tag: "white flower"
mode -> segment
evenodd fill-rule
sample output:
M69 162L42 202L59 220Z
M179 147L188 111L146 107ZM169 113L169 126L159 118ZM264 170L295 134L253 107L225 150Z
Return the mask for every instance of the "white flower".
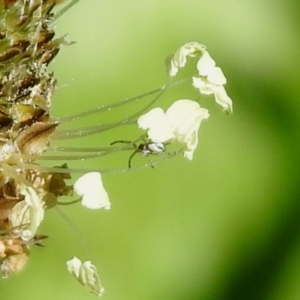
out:
M35 236L37 229L41 223L44 218L44 202L40 198L32 187L24 186L21 191L21 194L25 196L24 200L17 203L13 208L10 213L9 218L11 222L13 227L20 227L22 240L27 241L31 240Z
M206 50L206 46L202 44L195 42L191 42L184 45L177 50L174 55L168 58L167 63L169 75L173 77L177 74L179 68L183 68L186 64L188 57L194 57L198 56L197 67L198 74L192 78L194 87L198 88L201 94L209 95L214 94L216 103L222 106L225 111L232 112L232 100L228 97L224 87L227 81L220 67L216 66L216 62L214 60Z
M75 276L80 283L84 286L88 287L90 291L91 292L99 296L102 296L104 289L101 284L96 267L89 261L86 261L82 263L77 257L74 257L74 258L68 261L67 262L67 268L70 273Z
M189 42L184 45L177 50L174 55L173 55L166 60L168 71L170 76L174 77L177 73L179 68L183 68L186 64L188 56L189 57L194 57L200 53L201 54L205 51L206 47L206 46L197 42Z
M200 107L198 103L192 100L182 99L173 103L164 114L162 114L163 110L160 108L154 108L144 115L143 115L137 120L140 128L148 130L147 132L149 140L163 143L169 140L175 140L186 145L186 149L183 155L190 160L193 158L193 154L198 144L198 133L202 120L208 118L209 116L208 110ZM164 134L168 131L169 135ZM155 120L159 120L159 122L155 122Z
M100 173L96 172L91 172L85 174L78 179L74 185L74 191L80 196L82 196L82 205L88 208L93 209L98 209L102 208L106 209L110 209L111 205L108 195L103 185Z
M192 160L194 152L198 144L198 133L202 120L209 118L209 114L207 109L201 108L199 104L195 101L187 99L181 99L173 103L166 112L166 116L168 121L172 128L177 140L181 143L185 144L187 149L184 153L184 155L187 159Z

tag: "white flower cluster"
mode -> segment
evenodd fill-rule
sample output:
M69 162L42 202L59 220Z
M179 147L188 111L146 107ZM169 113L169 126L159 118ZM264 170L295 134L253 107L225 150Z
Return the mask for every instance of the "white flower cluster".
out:
M67 268L70 273L75 276L78 281L84 286L88 287L90 291L100 297L104 293L104 289L101 284L96 267L90 262L92 261L86 261L82 263L77 257L74 257L74 258L68 261L67 262Z
M184 157L192 161L194 151L198 144L198 133L202 120L209 118L209 113L207 109L200 107L199 103L193 100L187 99L180 99L176 101L164 112L162 108L154 108L145 114L139 117L137 121L139 128L147 131L148 139L155 143L163 143L176 141L185 145ZM225 89L226 79L220 67L217 67L215 62L208 53L205 45L195 42L190 42L179 48L172 56L167 59L169 75L173 77L178 73L179 69L185 67L188 57L198 57L197 65L197 75L192 77L193 86L197 88L201 94L209 95L214 94L216 102L220 105L228 112L232 112L232 101L227 94Z

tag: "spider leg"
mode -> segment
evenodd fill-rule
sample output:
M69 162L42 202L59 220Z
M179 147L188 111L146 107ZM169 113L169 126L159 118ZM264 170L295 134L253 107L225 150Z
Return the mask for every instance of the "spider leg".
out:
M109 144L111 145L118 144L116 143L121 143L132 144L132 141L122 140L117 140Z
M136 149L130 156L128 162L128 168L131 169L131 162L133 158L139 151L139 149Z

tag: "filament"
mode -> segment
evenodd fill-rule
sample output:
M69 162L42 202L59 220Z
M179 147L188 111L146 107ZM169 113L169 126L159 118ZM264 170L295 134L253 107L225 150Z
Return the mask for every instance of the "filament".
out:
M93 114L103 111L108 110L136 101L159 92L160 91L161 91L166 87L164 86L161 87L156 89L131 98L126 98L120 101L110 104L102 105L87 111L69 116L64 118L58 118L57 120L61 123L69 122L77 119L81 117L87 116Z
M81 231L79 227L73 222L72 221L58 206L53 207L56 211L62 218L72 229L79 239L87 257L90 257L90 253L89 248L83 233Z
M21 162L19 163L19 167L23 169L35 170L39 172L60 173L68 173L66 174L75 173L101 172L99 173L103 174L108 173L126 173L126 172L142 170L146 168L152 167L160 163L160 161L155 161L157 162L153 162L150 164L148 163L144 165L131 168L132 169L126 168L109 168L105 169L95 168L86 169L76 168L68 168L50 167L42 166L34 164ZM176 151L165 153L163 153L156 155L162 158L162 161L165 161L175 156L184 150L185 149L181 149Z
M62 146L64 147L54 146L50 146L48 149L48 151L62 152L97 152L108 151L112 149L112 147L68 147ZM121 148L115 148L121 150L123 149Z
M123 100L110 104L105 104L92 109L87 111L72 115L67 117L61 118L57 118L58 123L64 123L72 121L82 117L97 113L102 111L109 110L110 110L117 107L122 106L127 104L147 97L157 93L163 91L168 88L174 87L190 80L190 76L181 80L175 81L171 81L166 85L164 85L160 87L145 93L132 97L123 99Z
M159 89L160 93L144 107L137 112L128 116L121 120L107 124L100 124L84 128L78 128L71 130L67 130L57 131L53 136L53 140L70 139L81 137L89 135L95 134L109 130L117 127L122 125L126 125L135 123L135 118L138 117L156 102L163 94L167 89L169 85L166 85ZM142 97L144 97L145 93ZM157 92L157 90L154 91ZM139 99L141 98L136 98Z
M53 18L54 22L56 20L71 8L77 3L80 1L78 0L72 0L69 4L64 7L64 8L57 12Z
M116 152L128 150L133 150L133 146L129 146L125 147L112 147L108 150L104 151L89 151L91 152L95 152L90 154L72 155L41 155L43 156L35 155L17 154L13 154L14 158L25 160L33 161L40 160L38 161L45 160L43 161L48 160L52 161L56 160L82 160L105 156ZM82 151L74 151L77 152L84 152ZM96 149L98 148L93 148Z
M64 140L78 138L91 135L96 134L124 125L128 125L135 124L138 117L140 116L156 103L161 96L170 88L175 86L180 85L190 80L190 76L181 80L173 82L171 81L167 84L161 87L134 97L124 99L115 103L107 105L102 105L90 110L69 116L64 118L59 118L55 120L62 124L73 121L79 118L98 113L98 112L110 110L117 107L127 104L131 102L137 101L151 95L158 94L150 102L141 109L134 113L118 121L109 123L102 124L98 124L93 126L77 128L69 130L57 130L53 135L53 140Z

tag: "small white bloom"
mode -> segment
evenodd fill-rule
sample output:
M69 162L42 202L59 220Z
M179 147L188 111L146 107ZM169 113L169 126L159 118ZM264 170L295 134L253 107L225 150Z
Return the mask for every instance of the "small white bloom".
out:
M226 92L223 86L227 83L226 77L225 77L221 68L217 66L215 61L206 50L206 46L202 44L195 42L191 42L184 45L177 50L174 55L170 56L166 61L168 68L169 75L173 77L177 74L179 68L183 68L186 64L188 57L199 57L196 67L197 67L198 75L192 77L193 86L197 88L201 94L208 95L214 94L216 103L220 105L227 111L232 112L232 103L231 99L227 96Z
M177 50L174 55L170 57L166 60L168 71L170 76L174 77L177 73L179 68L183 68L186 64L188 56L189 57L194 57L205 52L206 46L197 42L189 42L184 45Z
M91 292L101 297L104 292L104 289L101 284L99 276L96 267L90 262L92 261L86 261L82 263L77 257L74 257L74 258L68 261L67 262L67 268L70 273L75 276L80 283L84 286L88 287L90 291Z
M186 146L186 150L183 155L190 160L192 160L194 152L198 144L198 133L202 120L209 118L209 114L207 109L201 108L199 104L195 101L187 99L181 99L173 103L166 112L166 116L172 128L177 140L181 143L184 143Z
M141 116L138 121L139 127L148 131L148 139L157 143L163 143L169 140L175 140L186 145L186 150L183 155L190 160L191 160L198 143L198 131L203 119L207 119L209 116L208 110L200 107L198 103L192 100L182 99L181 100L175 101L168 109L165 114L161 108L156 108Z
M31 240L35 236L37 229L41 223L44 218L44 202L40 198L32 187L24 186L21 191L21 194L25 196L24 200L17 203L13 208L10 213L9 218L11 222L13 227L20 227L22 240L27 241Z
M148 134L149 139L155 143L159 142L163 143L172 139L175 137L172 129L169 124L164 112L162 108L154 108L150 110L150 111L143 115L139 117L137 121L139 128L143 129L144 130L148 130L147 134Z
M104 187L102 181L100 172L91 172L83 175L75 182L74 187L74 191L80 196L82 196L82 205L88 208L93 209L98 209L102 208L106 209L110 209L111 205L108 195Z

